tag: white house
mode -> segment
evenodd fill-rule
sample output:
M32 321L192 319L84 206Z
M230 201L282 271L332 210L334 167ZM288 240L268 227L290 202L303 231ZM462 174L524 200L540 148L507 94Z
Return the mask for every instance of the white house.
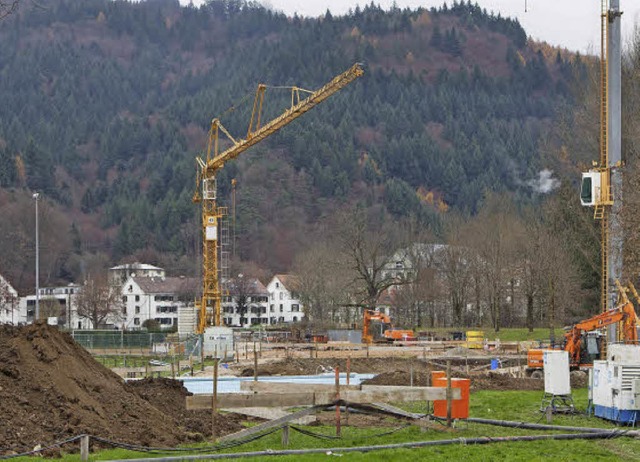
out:
M112 285L121 285L125 283L129 277L147 277L162 278L166 277L166 273L164 269L152 265L135 262L137 263L119 265L109 269L109 280Z
M15 325L26 322L26 310L24 313L20 311L20 301L18 293L4 277L0 274L0 324L13 324Z
M40 317L52 320L57 317L54 321L57 325L71 329L86 329L91 328L91 323L86 319L79 318L76 311L75 300L82 287L77 284L71 283L66 286L50 287L39 288L39 301ZM19 321L26 323L32 323L35 317L36 295L34 294L20 298L20 311L25 317Z
M193 304L200 282L197 278L175 277L146 277L130 276L122 286L122 295L123 309L121 325L121 329L141 329L146 320L156 320L162 329L173 329L178 327L178 308Z
M299 300L295 291L297 287L297 281L294 275L276 274L266 287L269 294L269 304L268 315L270 320L270 324L292 323L301 321L304 316L303 307Z
M243 327L248 327L258 325L262 325L275 324L275 320L271 319L267 312L267 308L269 297L269 293L265 287L258 279L252 278L246 278L241 275L239 277L226 282L225 286L229 294L224 296L222 302L222 312L223 322L226 326Z

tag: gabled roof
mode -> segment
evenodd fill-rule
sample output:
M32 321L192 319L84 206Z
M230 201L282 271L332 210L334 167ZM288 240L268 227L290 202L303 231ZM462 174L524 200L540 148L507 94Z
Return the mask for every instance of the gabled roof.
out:
M126 264L120 265L110 268L110 270L156 270L162 271L164 269L162 268L151 265L137 262L136 263Z
M145 294L181 294L196 293L200 291L200 281L198 278L178 277L167 277L163 278L155 277L130 277L140 288Z
M12 297L18 297L18 293L5 278L1 275L0 276L0 298L4 298L5 292Z
M267 297L269 293L266 288L258 279L252 278L243 278L242 280L238 279L231 279L227 282L226 287L228 290L230 295L239 295L241 294L249 296L262 296Z
M297 276L289 274L277 274L273 277L278 279L283 283L284 287L291 291L292 290L297 290L300 285L299 279Z

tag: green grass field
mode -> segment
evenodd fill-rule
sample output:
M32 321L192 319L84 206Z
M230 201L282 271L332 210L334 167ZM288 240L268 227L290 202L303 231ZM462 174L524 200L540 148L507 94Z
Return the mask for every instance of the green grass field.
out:
M358 461L372 460L405 461L426 460L445 461L458 460L483 462L496 460L517 461L627 461L640 460L640 441L624 437L606 440L590 440L515 442L497 443L482 445L465 445L464 439L480 437L490 437L560 433L547 431L535 431L513 428L506 428L463 422L458 422L453 431L423 430L415 426L410 426L384 436L379 434L404 426L401 422L389 418L381 428L359 428L351 426L343 426L341 440L318 439L292 430L290 436L290 445L286 448L282 447L280 431L229 451L234 452L264 451L268 450L349 447L447 439L460 439L459 444L413 449L394 449L364 453L360 452L331 454L327 453L289 456L264 456L250 460L310 461L332 459L339 456L341 460ZM547 423L539 410L542 392L498 391L482 391L471 394L470 416L495 419ZM552 424L613 429L618 427L597 418L584 415L587 402L586 389L574 390L574 398L577 409L583 413L576 415L555 415ZM91 460L106 460L148 457L152 455L118 449L101 451L91 455ZM313 432L331 436L336 435L333 426L303 427ZM407 409L423 413L425 403L409 403L401 406ZM79 454L64 455L63 460L80 461ZM177 456L182 454L165 453L154 456ZM12 460L43 460L40 458L20 458Z

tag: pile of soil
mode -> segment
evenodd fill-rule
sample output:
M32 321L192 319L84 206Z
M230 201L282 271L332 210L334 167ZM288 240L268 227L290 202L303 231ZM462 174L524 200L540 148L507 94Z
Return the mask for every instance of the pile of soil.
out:
M346 372L346 358L319 359L311 358L291 358L258 366L258 375L312 375L334 371L335 366L339 367L341 373ZM412 366L414 371L430 371L430 366L421 361L414 358L406 358L399 357L395 358L351 358L350 363L350 371L356 373L380 373L389 372L397 370L409 370ZM245 368L240 373L241 376L253 376L253 368Z
M180 381L166 378L147 378L126 383L127 387L139 396L150 403L164 413L175 419L180 427L184 428L194 440L202 435L207 437L212 436L212 415L210 410L199 410L191 411L186 409L186 397L193 394L186 390ZM250 421L262 422L262 419L245 417L238 414L225 413L216 421L216 437L239 431L245 428L241 422Z
M46 445L85 433L117 441L150 446L175 446L181 443L202 439L194 431L203 432L204 428L184 426L174 408L184 407L184 391L161 384L156 394L157 401L150 402L132 387L126 385L120 377L94 360L91 355L67 334L45 324L38 324L22 327L0 325L0 438L0 453L21 452L32 449L38 445ZM171 411L163 413L165 407ZM160 398L165 391L166 398Z

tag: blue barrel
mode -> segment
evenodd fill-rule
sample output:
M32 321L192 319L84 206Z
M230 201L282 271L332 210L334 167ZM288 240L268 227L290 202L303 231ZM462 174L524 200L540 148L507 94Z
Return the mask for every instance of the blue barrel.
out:
M491 359L491 370L495 370L499 368L499 359Z

